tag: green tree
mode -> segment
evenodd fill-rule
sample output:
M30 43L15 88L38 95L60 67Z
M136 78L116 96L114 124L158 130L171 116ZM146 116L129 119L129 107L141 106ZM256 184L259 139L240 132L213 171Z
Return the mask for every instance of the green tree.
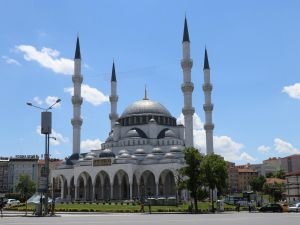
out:
M186 179L185 181L182 169L184 168L179 168L181 169L177 169L175 173L175 178L176 190L179 202L181 202L181 194L182 190L186 189Z
M284 183L279 183L275 182L274 184L265 184L263 189L265 194L267 194L271 197L272 197L274 202L276 202L282 199L284 191L285 191L285 187Z
M184 181L184 185L186 185L186 187L190 192L194 200L195 212L198 213L198 205L197 205L199 193L201 191L199 190L203 188L203 183L201 179L200 172L200 165L203 160L203 155L196 149L192 147L191 147L184 149L184 155L186 166L180 169L179 172L186 178Z
M262 192L263 190L264 185L266 181L266 178L264 176L260 175L259 176L253 177L251 181L250 179L249 185L250 183L251 189L255 192Z
M27 198L33 194L35 193L36 189L36 185L34 181L33 182L29 175L25 174L20 176L19 181L16 187L16 191L20 193L21 195L22 201L26 201L26 214L27 212Z
M285 179L286 174L284 170L282 169L278 169L280 170L276 171L275 177L281 179Z
M256 202L259 198L257 197L260 197L259 203L263 202L262 201L262 195L259 195L259 193L263 192L263 189L266 182L266 178L262 175L258 175L260 176L253 177L251 181L250 179L249 185L250 184L252 191L254 191L257 195Z
M200 171L201 169L201 176L204 183L210 190L213 197L213 192L216 188L219 192L221 192L226 189L227 185L226 180L227 182L228 175L227 166L225 160L220 156L216 154L209 154L204 157L204 158L201 164ZM212 196L211 201L212 205L212 209L214 212L214 200Z
M270 172L266 173L266 178L274 178L275 176L273 172Z

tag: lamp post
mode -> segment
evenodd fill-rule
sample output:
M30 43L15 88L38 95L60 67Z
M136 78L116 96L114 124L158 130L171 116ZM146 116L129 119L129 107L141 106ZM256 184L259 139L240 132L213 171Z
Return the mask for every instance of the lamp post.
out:
M29 106L43 110L41 114L41 133L46 135L45 136L45 165L44 169L45 173L43 180L43 185L40 184L39 191L45 195L44 202L45 200L44 205L45 215L49 214L48 213L48 205L49 177L49 142L52 137L48 136L51 134L52 128L52 113L48 111L51 110L55 104L59 103L62 99L57 99L52 105L47 108L43 108L32 104L32 103L29 102L25 103Z

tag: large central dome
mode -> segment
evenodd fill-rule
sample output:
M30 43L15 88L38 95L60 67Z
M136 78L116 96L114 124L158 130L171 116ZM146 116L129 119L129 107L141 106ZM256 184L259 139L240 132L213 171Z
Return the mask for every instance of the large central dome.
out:
M137 115L149 115L149 114L153 115L169 117L172 117L170 113L164 106L157 102L147 99L143 99L138 101L137 101L127 107L124 111L121 116L121 118L134 116Z

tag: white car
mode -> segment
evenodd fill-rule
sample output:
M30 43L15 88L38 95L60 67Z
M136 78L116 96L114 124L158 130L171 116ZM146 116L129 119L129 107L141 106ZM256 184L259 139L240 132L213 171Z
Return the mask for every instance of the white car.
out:
M7 204L7 206L15 205L20 204L20 201L15 199L8 199Z
M288 212L300 212L300 203L295 203L297 204L293 204L293 205L288 207Z

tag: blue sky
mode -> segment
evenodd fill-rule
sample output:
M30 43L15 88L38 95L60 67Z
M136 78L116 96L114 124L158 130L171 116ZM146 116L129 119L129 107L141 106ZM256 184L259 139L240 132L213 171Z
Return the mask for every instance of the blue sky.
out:
M82 115L84 122L82 128L82 152L100 145L106 138L110 128L110 123L108 117L110 106L107 101L110 90L111 64L115 61L119 93L118 111L120 115L128 105L143 98L144 86L147 85L149 97L163 104L179 120L183 102L183 96L180 88L183 78L180 63L182 51L182 36L185 13L187 17L191 44L191 56L194 62L192 77L195 87L193 98L193 104L196 110L195 121L195 145L205 153L205 144L203 127L204 115L202 108L204 97L202 90L203 78L203 60L205 44L208 50L213 86L213 111L215 151L229 160L239 164L248 162L257 163L271 156L282 157L300 152L299 126L300 96L300 32L299 28L300 14L300 1L259 0L243 1L236 0L220 1L157 0L133 1L58 1L16 1L0 1L0 18L1 22L0 43L1 105L0 156L9 156L23 154L44 154L44 138L38 133L40 121L40 111L25 105L29 101L44 108L58 97L63 100L53 111L53 134L58 140L51 142L51 157L63 158L71 154L72 144L72 128L70 122L72 111L70 89L72 85L71 77L75 47L76 36L79 35L83 62L82 72L84 77L84 102L82 106Z

